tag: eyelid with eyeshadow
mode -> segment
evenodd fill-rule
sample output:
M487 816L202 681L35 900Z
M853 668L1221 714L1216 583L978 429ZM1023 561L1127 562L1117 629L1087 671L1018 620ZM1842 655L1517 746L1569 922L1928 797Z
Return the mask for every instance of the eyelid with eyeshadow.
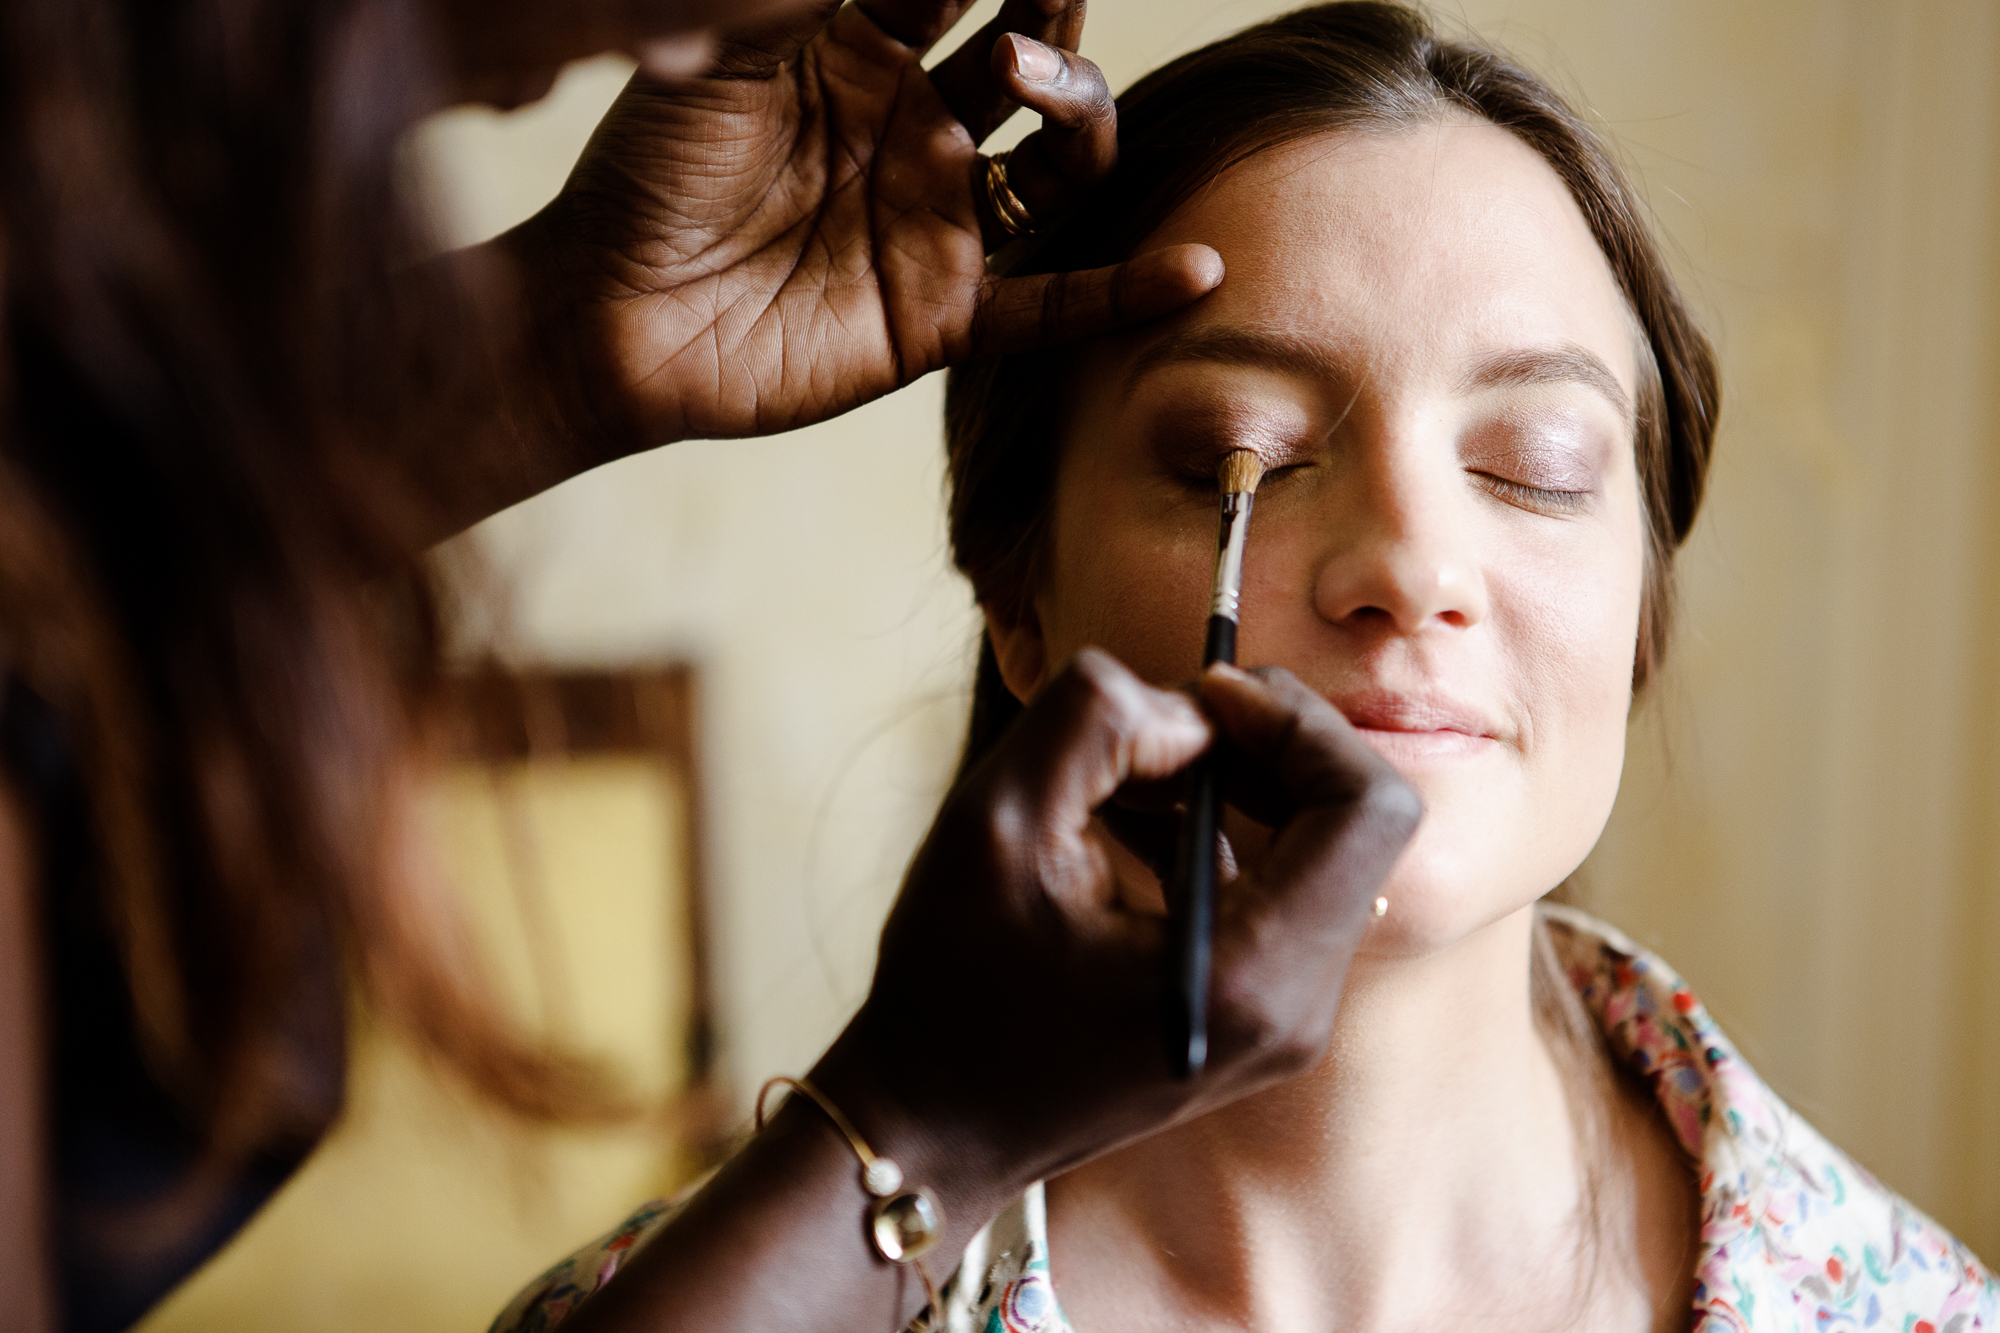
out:
M1531 489L1553 492L1590 492L1600 487L1616 444L1584 421L1558 414L1511 414L1469 430L1460 438L1459 455L1467 470L1490 473Z
M1263 392L1259 384L1215 383L1212 366L1197 367L1209 374L1152 376L1140 400L1131 404L1159 462L1178 469L1185 461L1190 471L1200 466L1212 472L1226 453L1245 448L1257 454L1269 469L1296 461L1316 434L1311 409L1289 392Z
M1477 468L1467 468L1468 472L1482 481L1500 500L1524 509L1553 511L1566 514L1582 512L1596 495L1596 488L1570 490L1532 485Z
M1226 455L1233 452L1247 450L1258 455L1263 465L1261 489L1275 479L1309 465L1312 461L1302 448L1275 445L1269 440L1223 437L1210 439L1197 446L1178 448L1168 445L1158 451L1165 469L1187 485L1212 492L1217 489L1217 469Z

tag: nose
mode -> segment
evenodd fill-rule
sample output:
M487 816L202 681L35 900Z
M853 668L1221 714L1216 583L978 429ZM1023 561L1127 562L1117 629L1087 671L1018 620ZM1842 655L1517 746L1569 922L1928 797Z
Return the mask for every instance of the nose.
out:
M1330 541L1314 584L1314 608L1329 623L1370 636L1416 636L1431 632L1469 629L1488 616L1488 592L1470 530L1475 526L1462 510L1463 484L1456 466L1426 466L1416 450L1368 450L1377 457L1357 467L1337 490L1337 500L1328 527Z

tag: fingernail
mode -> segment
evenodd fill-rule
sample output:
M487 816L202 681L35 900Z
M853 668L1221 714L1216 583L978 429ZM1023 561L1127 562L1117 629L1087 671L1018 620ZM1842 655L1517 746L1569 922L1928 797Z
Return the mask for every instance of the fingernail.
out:
M1208 673L1232 680L1243 681L1250 679L1247 673L1231 663L1217 662L1212 664L1206 669Z
M1055 78L1061 69L1060 59L1053 49L1033 39L1017 36L1014 46L1014 60L1016 71L1025 79L1036 82L1046 82Z

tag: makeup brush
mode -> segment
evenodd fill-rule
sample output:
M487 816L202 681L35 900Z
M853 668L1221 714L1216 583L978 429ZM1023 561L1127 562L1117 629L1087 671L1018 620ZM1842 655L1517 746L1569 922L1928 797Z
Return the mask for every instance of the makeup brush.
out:
M1168 895L1171 979L1169 988L1168 1055L1177 1077L1188 1078L1204 1069L1207 1051L1207 1014L1221 799L1215 751L1211 747L1189 770L1183 821ZM1244 554L1254 495L1265 469L1261 457L1251 450L1239 449L1225 455L1219 466L1220 524L1215 580L1202 666L1235 661Z

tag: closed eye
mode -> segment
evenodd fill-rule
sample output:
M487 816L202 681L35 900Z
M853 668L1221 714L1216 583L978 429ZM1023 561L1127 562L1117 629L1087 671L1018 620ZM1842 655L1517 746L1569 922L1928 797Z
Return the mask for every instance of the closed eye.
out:
M1567 514L1580 512L1586 508L1593 492L1589 490L1570 490L1536 487L1491 473L1477 471L1472 474L1496 497L1511 505L1536 512Z
M1259 483L1260 492L1276 483L1284 481L1313 466L1311 462L1301 462L1269 467L1263 475Z
M1191 490L1213 496L1219 492L1219 481L1216 471L1212 469L1198 472L1190 469L1182 475L1181 482ZM1310 461L1268 467L1258 484L1258 493L1263 493L1276 483L1313 465Z

